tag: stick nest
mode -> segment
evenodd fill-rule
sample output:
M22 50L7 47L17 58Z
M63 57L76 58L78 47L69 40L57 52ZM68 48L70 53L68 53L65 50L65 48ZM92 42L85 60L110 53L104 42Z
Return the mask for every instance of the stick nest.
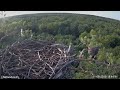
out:
M72 71L74 66L73 65L73 64L77 65L75 58L73 54L74 54L73 51L75 51L71 48L69 52L67 52L68 46L53 43L44 41L39 41L25 40L21 42L16 42L12 44L12 45L8 47L4 50L0 52L0 60L1 66L0 75L3 76L18 76L20 80L21 79L50 79L67 78L72 78L73 71Z

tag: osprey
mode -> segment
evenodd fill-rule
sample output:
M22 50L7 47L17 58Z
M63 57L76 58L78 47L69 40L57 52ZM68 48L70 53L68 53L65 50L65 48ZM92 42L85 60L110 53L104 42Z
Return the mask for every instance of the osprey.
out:
M99 48L100 47L88 47L88 53L90 56L90 58L95 59L97 54L98 54Z

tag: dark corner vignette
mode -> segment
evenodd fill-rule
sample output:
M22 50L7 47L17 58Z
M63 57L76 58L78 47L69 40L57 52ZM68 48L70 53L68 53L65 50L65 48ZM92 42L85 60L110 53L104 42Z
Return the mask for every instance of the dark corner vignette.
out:
M4 1L1 5L0 9L5 11L9 10L7 11L14 11L12 10L17 11L116 11L120 10L119 4L119 0L108 0L110 1L104 0L79 0L81 1L76 0L64 1L66 0L62 1L64 0L60 1L61 0L57 1L47 1L49 0L43 1L39 1L35 0L37 1L27 1L21 2L15 1L13 4L10 0L9 2L10 3L6 5L5 3L4 5Z

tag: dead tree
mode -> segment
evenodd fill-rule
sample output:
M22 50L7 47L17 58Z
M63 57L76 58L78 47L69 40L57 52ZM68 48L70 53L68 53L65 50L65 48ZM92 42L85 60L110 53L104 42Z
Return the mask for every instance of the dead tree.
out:
M5 23L5 18L6 14L5 11L1 11L0 14L2 16L3 24Z

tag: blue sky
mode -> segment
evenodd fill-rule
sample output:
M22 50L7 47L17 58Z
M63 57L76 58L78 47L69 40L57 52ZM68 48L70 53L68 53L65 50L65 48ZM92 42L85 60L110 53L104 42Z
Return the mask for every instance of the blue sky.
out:
M93 15L105 17L111 18L115 19L120 20L120 11L6 11L7 15L8 16L12 16L26 14L39 13L71 13L84 14ZM1 19L1 15L0 17Z

